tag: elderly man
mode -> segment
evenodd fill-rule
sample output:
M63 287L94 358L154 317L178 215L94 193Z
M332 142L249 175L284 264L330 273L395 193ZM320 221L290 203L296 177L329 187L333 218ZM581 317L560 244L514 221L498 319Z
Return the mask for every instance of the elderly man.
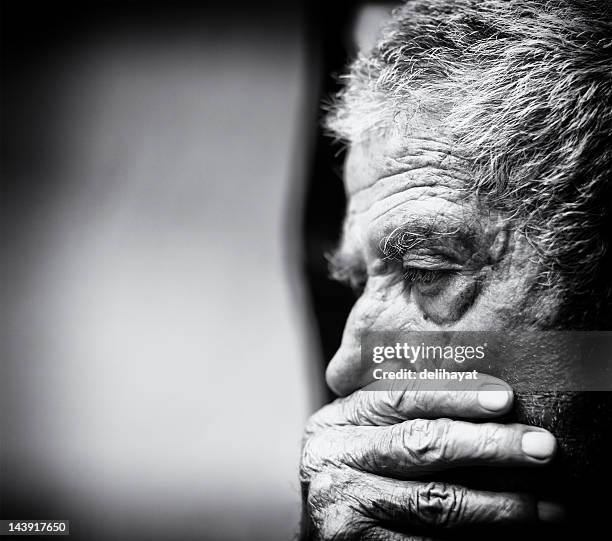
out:
M495 365L488 375L480 374L481 392L420 391L408 380L392 391L371 391L372 374L359 359L364 333L389 329L472 331L609 330L612 290L608 229L612 161L612 31L608 1L415 0L396 10L376 47L356 58L328 125L335 135L349 143L344 175L348 204L341 246L332 259L332 273L360 293L346 323L342 344L327 369L327 383L341 398L314 414L306 428L301 469L304 498L304 539L460 539L522 534L543 536L560 521L571 520L579 532L602 517L597 510L610 474L608 453L611 402L608 393L513 393ZM548 360L544 351L529 369L532 380L546 380Z

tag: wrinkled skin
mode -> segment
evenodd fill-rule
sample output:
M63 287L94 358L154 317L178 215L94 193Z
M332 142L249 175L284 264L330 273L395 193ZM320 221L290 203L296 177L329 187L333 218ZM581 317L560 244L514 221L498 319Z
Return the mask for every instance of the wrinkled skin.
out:
M476 200L465 193L466 164L452 153L452 143L439 126L406 136L396 135L354 146L348 155L345 177L349 203L342 249L343 256L356 268L363 266L367 271L367 285L348 317L341 346L328 367L327 382L339 395L346 395L367 384L362 374L355 373L361 332L401 328L407 330L495 330L549 327L555 319L557 307L553 293L543 289L534 294L534 285L537 279L537 265L534 250L523 236L514 231L503 215L478 206ZM418 246L405 257L404 265L386 260L380 254L379 243L387 234L408 220L423 223L435 222L436 228L458 232L453 238L424 247ZM457 273L427 285L419 284L407 287L402 274L411 267L435 270L453 270Z
M507 383L485 375L483 382L497 385L497 407L483 407L476 392L422 392L411 383L398 384L396 391L363 391L372 381L372 372L359 362L361 337L365 331L399 329L408 331L463 330L521 331L558 327L559 301L554 289L538 287L538 258L529 243L506 216L485 207L464 190L469 173L466 163L453 153L452 139L434 119L420 119L419 127L408 133L390 132L353 145L346 160L345 181L349 202L339 259L343 276L364 287L347 320L341 346L329 364L326 383L341 397L311 417L305 432L301 471L304 500L305 537L319 539L472 539L482 531L485 538L501 537L519 526L541 539L541 529L567 518L567 509L558 503L561 493L536 472L550 470L558 445L546 426L560 439L562 460L589 442L580 436L580 423L571 424L575 401L569 396L514 396ZM429 241L412 243L400 258L390 259L380 250L387 236L408 221L413 229L441 231ZM545 357L530 372L535 381L546 376ZM522 446L525 433L541 434L535 449ZM482 467L498 467L493 475Z

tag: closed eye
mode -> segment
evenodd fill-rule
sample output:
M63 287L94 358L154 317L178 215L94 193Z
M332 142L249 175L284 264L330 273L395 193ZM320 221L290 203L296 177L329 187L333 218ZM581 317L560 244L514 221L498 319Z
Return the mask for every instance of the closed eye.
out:
M411 284L429 284L451 276L456 274L457 270L445 269L425 269L412 267L404 268L403 276L405 281Z

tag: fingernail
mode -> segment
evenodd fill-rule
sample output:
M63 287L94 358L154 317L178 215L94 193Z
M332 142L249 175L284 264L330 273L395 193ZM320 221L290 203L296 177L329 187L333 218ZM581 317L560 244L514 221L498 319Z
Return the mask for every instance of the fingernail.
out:
M543 459L551 457L554 453L556 449L556 441L553 435L548 432L542 431L531 431L525 433L522 438L522 449L525 454L537 459Z
M563 521L565 517L565 512L564 508L560 505L556 503L547 501L541 501L537 503L537 507L538 519L543 522L552 523L558 523Z
M478 393L478 403L484 408L490 411L500 411L507 407L511 398L511 394L505 386L494 384L487 384L480 387Z

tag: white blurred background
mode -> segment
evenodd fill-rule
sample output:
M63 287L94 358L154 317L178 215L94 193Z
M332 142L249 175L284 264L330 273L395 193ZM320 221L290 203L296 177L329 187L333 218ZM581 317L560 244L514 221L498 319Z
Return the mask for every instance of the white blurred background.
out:
M14 60L3 113L17 130L7 135L4 210L2 432L3 518L70 519L75 539L289 539L296 530L300 505L297 469L302 424L319 399L309 367L315 357L297 263L300 204L308 145L308 123L316 122L316 102L304 48L304 19L290 2L271 16L253 9L241 14L220 8L199 20L162 24L105 24L52 51L36 50L37 63L28 71L33 51L23 52L24 64ZM28 516L6 517L6 513L28 512Z

